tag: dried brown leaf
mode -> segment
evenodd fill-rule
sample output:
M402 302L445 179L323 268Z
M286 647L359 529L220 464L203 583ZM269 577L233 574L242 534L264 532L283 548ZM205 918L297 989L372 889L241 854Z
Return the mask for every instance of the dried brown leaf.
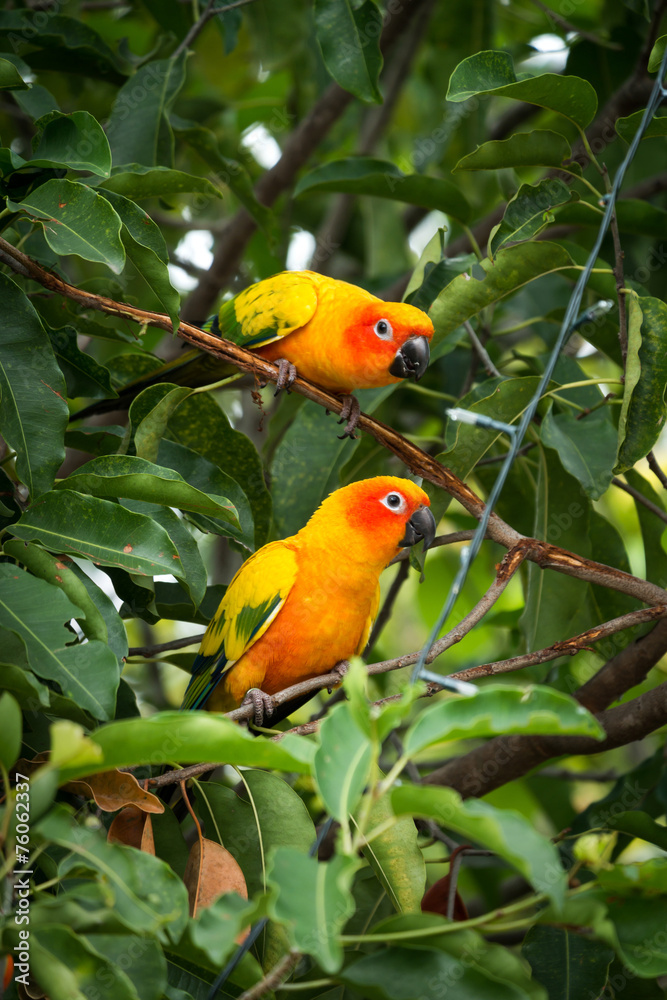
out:
M115 770L99 773L79 780L67 783L64 787L66 791L88 798L93 798L98 806L104 811L115 812L131 804L146 813L164 813L164 805L156 795L143 789L132 773Z
M217 842L203 838L192 845L184 875L184 881L188 891L191 915L196 916L198 910L209 906L221 895L226 892L236 892L245 899L248 899L247 887L241 868L231 854Z
M155 848L152 827L151 816L136 806L130 805L121 810L115 817L107 833L107 842L118 843L134 847L155 856Z

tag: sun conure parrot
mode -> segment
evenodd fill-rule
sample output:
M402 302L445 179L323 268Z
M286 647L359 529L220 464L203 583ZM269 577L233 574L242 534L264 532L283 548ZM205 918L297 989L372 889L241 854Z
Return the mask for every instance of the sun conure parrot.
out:
M230 584L204 635L181 708L227 711L240 705L247 696L255 706L256 721L272 714L271 695L295 683L328 672L353 655L364 651L378 608L380 596L379 577L384 568L403 546L410 546L423 539L427 548L435 537L435 521L429 509L429 498L417 484L402 478L382 476L350 484L330 494L296 535L264 545L243 564Z
M280 365L278 390L289 387L297 373L333 393L348 395L356 389L384 386L412 376L417 380L422 376L429 362L429 341L433 334L433 325L426 313L408 304L385 302L357 286L310 271L285 271L252 285L221 305L219 313L203 327ZM233 367L200 350L191 350L178 359L131 383L120 391L120 399L99 401L76 416L124 408L147 385L166 381L194 387L211 383L234 371ZM342 415L342 420L358 414L358 403L350 396Z

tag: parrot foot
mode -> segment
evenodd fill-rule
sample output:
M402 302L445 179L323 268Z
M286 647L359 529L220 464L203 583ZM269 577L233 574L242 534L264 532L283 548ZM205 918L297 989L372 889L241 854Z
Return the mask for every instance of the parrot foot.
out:
M252 704L254 711L254 724L261 727L266 719L270 719L274 712L273 700L271 696L257 688L252 688L247 691L241 706Z
M356 439L355 431L357 428L360 415L360 404L354 395L345 395L343 405L338 423L346 422L345 428L342 434L337 436L342 440L348 437L352 439Z
M278 378L276 382L276 389L273 396L277 396L281 391L285 390L288 392L297 375L297 369L292 363L282 357L276 361L279 371Z
M337 676L339 684L343 678L349 670L349 664L346 660L341 660L329 672ZM332 694L332 688L330 686L327 693Z

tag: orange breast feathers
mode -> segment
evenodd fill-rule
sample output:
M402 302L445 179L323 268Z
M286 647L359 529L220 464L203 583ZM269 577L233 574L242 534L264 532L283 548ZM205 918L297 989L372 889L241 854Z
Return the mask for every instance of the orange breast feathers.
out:
M335 393L349 393L356 389L384 386L410 377L421 378L429 362L429 343L433 335L433 323L424 311L405 303L385 302L356 286L312 272L282 272L251 287L221 307L218 323L221 335L251 348L267 360L276 361L283 358L292 363L302 376Z
M393 477L379 477L351 484L332 493L295 536L266 545L246 561L232 581L202 641L183 704L184 709L203 708L224 712L239 705L251 687L271 695L299 681L328 672L339 662L363 651L378 609L380 573L400 548L423 539L427 545L434 538L435 526L427 495L412 481Z

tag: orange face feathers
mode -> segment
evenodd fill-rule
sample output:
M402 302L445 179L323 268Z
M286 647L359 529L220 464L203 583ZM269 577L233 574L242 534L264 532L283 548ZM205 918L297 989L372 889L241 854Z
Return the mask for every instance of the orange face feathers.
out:
M435 531L435 523L428 509L430 501L425 492L413 482L398 477L383 476L353 483L336 491L326 498L297 537L306 533L311 539L346 548L348 559L383 568L403 545L415 544L418 535L432 541ZM410 522L416 518L417 525L414 538L409 529ZM404 541L407 532L410 537Z

